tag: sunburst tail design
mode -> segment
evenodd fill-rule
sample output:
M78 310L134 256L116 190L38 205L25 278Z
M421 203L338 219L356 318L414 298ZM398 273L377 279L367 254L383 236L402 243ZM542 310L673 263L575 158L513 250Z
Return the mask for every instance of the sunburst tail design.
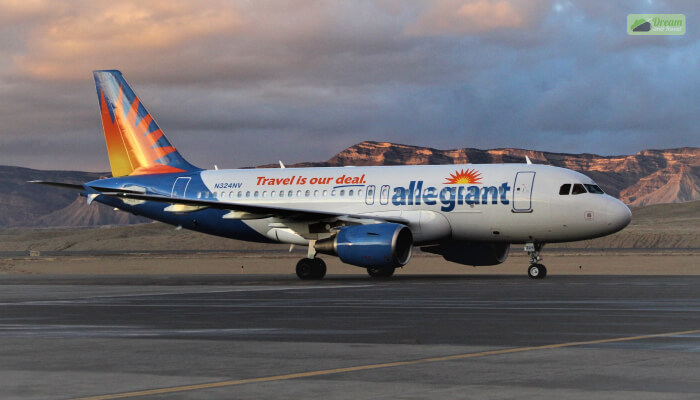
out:
M112 173L114 177L129 175L139 175L181 172L199 170L184 159L170 143L144 106L123 77L120 71L113 70L93 71L100 106L102 121Z
M473 169L463 169L459 171L456 171L447 178L444 184L477 184L481 183L481 173Z

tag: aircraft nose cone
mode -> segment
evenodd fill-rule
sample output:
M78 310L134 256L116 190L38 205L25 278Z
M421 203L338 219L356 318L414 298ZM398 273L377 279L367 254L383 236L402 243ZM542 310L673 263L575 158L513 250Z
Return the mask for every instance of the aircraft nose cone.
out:
M611 229L616 232L624 228L630 223L632 215L630 209L622 202L614 198L609 204L607 208L608 220L608 224Z

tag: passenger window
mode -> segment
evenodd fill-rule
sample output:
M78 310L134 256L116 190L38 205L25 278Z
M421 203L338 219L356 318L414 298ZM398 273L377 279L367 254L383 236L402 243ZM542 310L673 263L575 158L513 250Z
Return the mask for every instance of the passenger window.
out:
M569 195L571 187L571 184L563 184L560 188L559 195Z
M573 187L572 194L575 195L587 193L586 189L585 188L582 184L574 184Z
M345 191L344 190L340 190L340 196L344 196L345 195Z
M287 194L287 197L293 197L293 191L291 190L289 190Z
M352 189L350 191L349 189L348 196L353 196L354 192Z
M585 188L589 191L588 192L595 194L604 194L604 192L598 185L590 184L584 184Z
M301 197L302 193L299 189L296 193L296 195L297 197Z
M364 190L360 189L358 191L358 195L360 198L363 194L363 191Z
M254 197L257 198L259 194L259 192L257 191L254 192Z
M281 190L279 193L279 197L284 197L284 191Z
M246 191L246 196L245 194L246 198L248 198L250 197L250 191Z
M202 198L202 192L198 192L197 194L197 198L200 199Z
M314 192L314 197L318 197L319 192L320 191L316 190Z
M323 197L327 197L328 190L327 192L327 190L323 190L323 195L322 193Z
M335 197L336 195L336 191L335 189L331 191L331 196Z
M271 192L271 197L274 197L272 198L276 197L276 193L278 192L272 191Z
M305 193L305 197L310 197L311 192L309 191L311 190L306 190Z
M263 191L262 194L262 196L263 198L267 197L267 191Z

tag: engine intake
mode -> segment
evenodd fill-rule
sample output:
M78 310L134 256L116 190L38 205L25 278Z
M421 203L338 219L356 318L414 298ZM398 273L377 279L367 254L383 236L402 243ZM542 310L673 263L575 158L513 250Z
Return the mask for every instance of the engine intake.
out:
M401 224L389 223L358 225L342 227L335 237L317 241L314 247L317 252L325 254L336 255L345 263L362 267L387 268L394 268L405 265L410 259L412 253L413 237L409 228Z

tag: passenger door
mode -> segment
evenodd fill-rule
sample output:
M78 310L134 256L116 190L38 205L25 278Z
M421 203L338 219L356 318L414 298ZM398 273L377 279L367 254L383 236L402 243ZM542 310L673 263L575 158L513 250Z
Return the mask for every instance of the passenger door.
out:
M171 197L185 198L187 186L189 185L191 178L187 177L181 177L177 178L172 188Z
M535 171L527 171L525 172L518 172L516 175L513 192L513 212L532 212L532 193L534 186Z

